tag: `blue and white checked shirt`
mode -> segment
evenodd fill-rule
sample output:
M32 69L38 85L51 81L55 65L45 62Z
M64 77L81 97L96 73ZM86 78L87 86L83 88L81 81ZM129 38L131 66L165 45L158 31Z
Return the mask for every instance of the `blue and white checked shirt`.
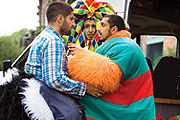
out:
M35 77L37 79L45 82L49 87L54 88L59 91L64 92L68 94L82 96L85 94L86 86L84 83L76 81L73 80L68 77L67 68L67 60L65 46L63 42L63 39L59 36L57 32L53 30L54 29L48 26L35 38L35 39L32 43L32 44L29 55L27 61L25 65L25 72L28 74L33 74Z

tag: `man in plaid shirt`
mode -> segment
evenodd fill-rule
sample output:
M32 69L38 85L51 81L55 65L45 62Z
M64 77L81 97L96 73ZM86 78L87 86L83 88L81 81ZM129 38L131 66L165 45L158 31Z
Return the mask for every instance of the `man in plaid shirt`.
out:
M48 26L36 37L32 44L29 55L27 61L25 65L25 72L28 74L33 74L35 78L41 81L43 86L41 92L43 89L43 96L53 113L55 119L65 119L78 120L82 119L82 117L79 106L76 102L76 99L78 99L85 95L85 91L86 92L96 97L103 93L102 91L97 88L85 84L81 82L75 81L69 78L67 70L67 60L65 46L63 42L62 35L70 35L72 27L75 25L74 19L73 10L70 5L60 2L56 2L49 5L46 13L48 22Z

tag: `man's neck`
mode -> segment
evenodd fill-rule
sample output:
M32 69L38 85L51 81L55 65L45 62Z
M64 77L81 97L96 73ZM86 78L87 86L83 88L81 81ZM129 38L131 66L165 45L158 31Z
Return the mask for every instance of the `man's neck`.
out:
M54 29L54 31L56 31L59 35L60 36L62 37L62 34L60 33L58 28L57 25L52 24L48 24L48 26Z

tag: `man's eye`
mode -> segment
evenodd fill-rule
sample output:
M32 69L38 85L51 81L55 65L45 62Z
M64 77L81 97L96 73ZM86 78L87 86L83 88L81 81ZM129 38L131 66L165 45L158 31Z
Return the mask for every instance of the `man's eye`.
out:
M104 26L106 25L102 23L101 22L101 26L105 27Z
M89 28L89 25L86 25L85 28Z
M96 25L92 25L93 28L96 28Z

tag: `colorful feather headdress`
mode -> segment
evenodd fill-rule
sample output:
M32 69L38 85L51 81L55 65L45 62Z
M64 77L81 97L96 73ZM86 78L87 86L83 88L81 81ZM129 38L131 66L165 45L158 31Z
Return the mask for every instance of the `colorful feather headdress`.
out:
M100 21L103 17L104 15L111 14L115 14L115 12L111 5L105 2L97 2L94 0L78 0L74 2L70 5L72 6L74 10L73 13L78 16L79 16L78 22L75 26L71 31L71 35L69 36L63 36L65 45L66 45L71 42L72 43L79 45L80 46L84 41L85 46L88 46L88 49L92 51L93 51L98 47L98 43L99 37L98 33L96 32L94 37L92 41L87 41L86 37L85 39L85 34L83 29L83 25L86 20L86 19L90 18L94 20L95 20L96 24L96 28L97 27L100 25Z

